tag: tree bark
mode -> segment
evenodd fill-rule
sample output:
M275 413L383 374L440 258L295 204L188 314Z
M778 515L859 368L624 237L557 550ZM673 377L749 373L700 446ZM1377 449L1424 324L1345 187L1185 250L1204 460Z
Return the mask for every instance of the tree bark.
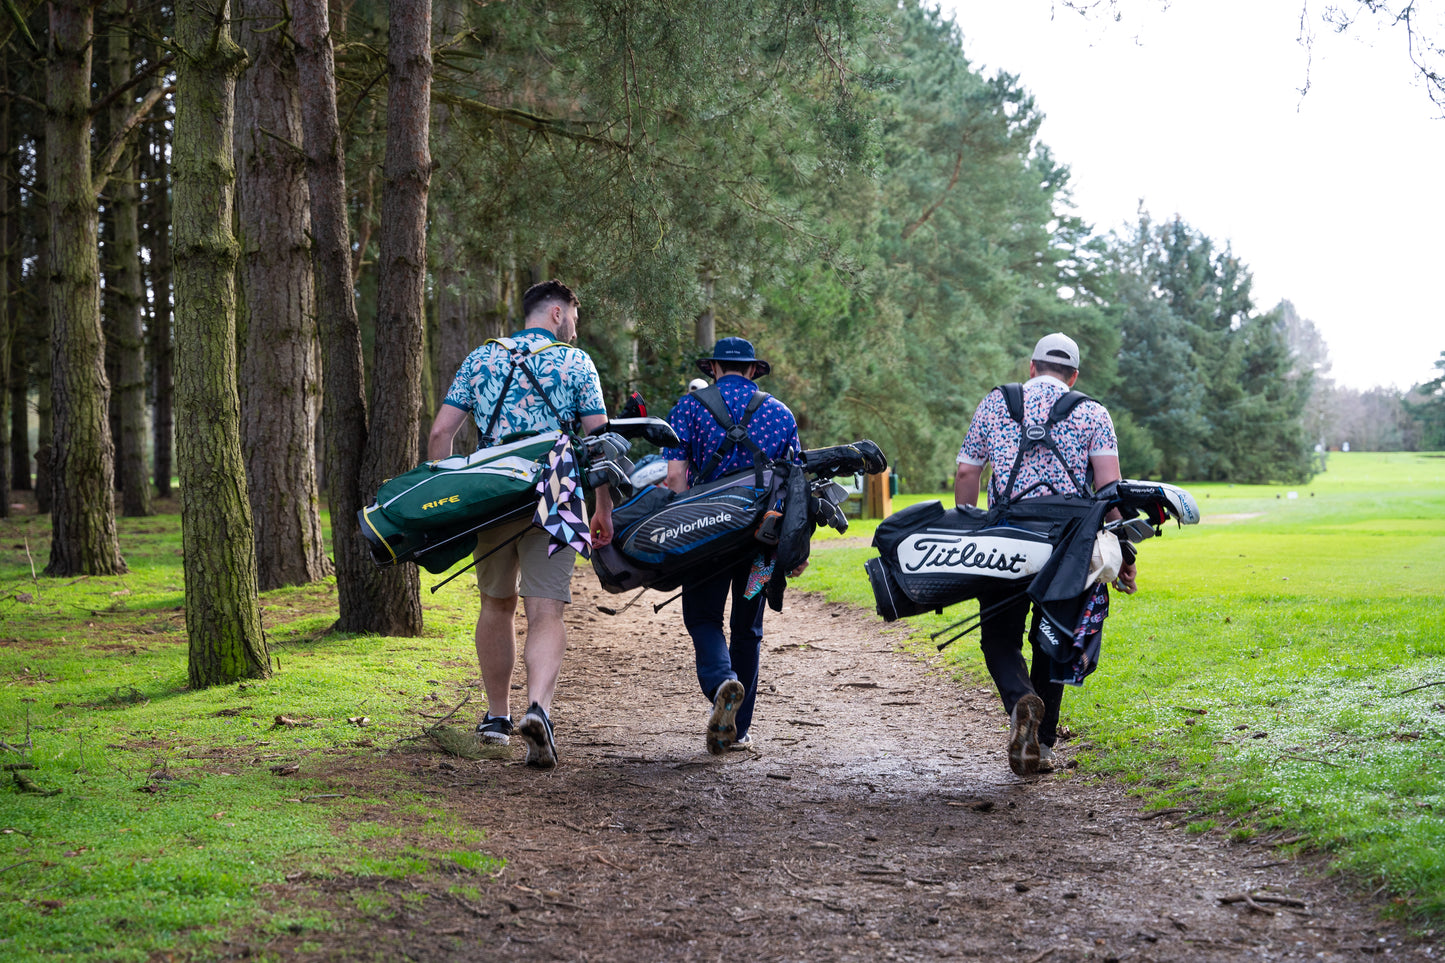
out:
M193 688L269 676L271 668L260 619L252 522L240 442L238 389L236 384L235 271L238 254L232 223L234 92L246 55L230 38L229 4L184 0L176 5L177 71L175 138L175 285L177 450L181 490L189 680Z
M8 517L10 513L10 492L11 488L10 439L11 420L9 408L11 401L10 381L12 370L12 352L15 339L16 320L11 317L11 263L19 253L9 242L12 232L12 222L20 212L12 209L10 185L18 176L12 158L11 131L11 98L0 100L0 517ZM8 90L12 86L8 51L0 47L0 85Z
M323 540L316 473L315 432L320 396L312 270L308 240L311 231L296 63L284 7L275 0L241 0L240 41L251 61L237 89L237 155L242 254L241 273L247 315L245 356L243 366L242 440L255 525L258 577L261 590L316 581L332 571Z
M432 66L430 47L430 0L393 0L389 7L387 130L379 253L379 285L370 428L360 479L365 492L374 492L385 479L405 472L417 463L421 401L419 387L423 354L427 196L430 182L429 113ZM388 635L416 635L422 628L418 573L414 566L382 570L383 592L376 602L377 623L371 630Z
M433 332L429 342L434 395L424 398L424 413L434 415L463 360L481 341L483 312L479 292L489 279L497 275L485 265L474 264L466 253L462 242L470 226L461 223L460 206L452 200L464 198L472 186L462 182L459 163L438 165L438 182L431 191L433 236L436 247ZM438 146L438 157L458 159L467 148L455 132L451 106L433 103L431 138ZM461 0L438 0L436 11L434 46L440 46L464 28L464 9ZM470 452L476 448L476 428L468 421L453 439L453 452ZM422 431L429 428L424 417Z
M50 224L51 393L54 423L49 459L52 494L52 543L46 575L56 576L120 574L127 570L119 550L114 511L114 450L108 423L109 384L105 374L99 298L98 211L91 173L90 117L90 81L93 8L84 0L55 0L50 7L50 59L48 64L47 148Z
M174 429L174 350L172 342L172 310L170 166L164 127L156 125L151 128L156 131L148 152L148 180L150 184L150 282L152 307L148 337L152 402L153 469L154 486L159 497L168 498L172 492Z
M113 399L117 429L117 470L122 514L130 518L152 515L150 482L146 462L146 369L144 353L143 294L141 279L136 149L133 138L111 175L111 205L112 243L108 258L106 285L111 313L109 348L114 351L113 368L115 379ZM131 81L134 64L122 7L111 26L108 48L110 80L113 90ZM123 128L132 108L132 97L116 97L109 110L112 135Z
M326 472L339 605L338 630L364 632L372 622L371 609L378 589L377 572L364 547L357 514L364 505L360 479L360 465L368 434L361 335L354 294L350 238L347 224L344 158L336 104L335 67L326 0L293 0L292 9L310 197L319 330L323 349L323 410Z

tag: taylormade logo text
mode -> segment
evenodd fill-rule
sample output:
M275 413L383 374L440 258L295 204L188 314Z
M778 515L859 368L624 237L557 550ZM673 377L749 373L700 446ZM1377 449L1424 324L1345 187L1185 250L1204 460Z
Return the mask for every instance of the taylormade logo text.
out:
M706 516L672 527L659 530L653 533L650 540L655 544L660 545L673 538L693 532L703 527L730 522L733 518L730 513L724 511L714 515Z

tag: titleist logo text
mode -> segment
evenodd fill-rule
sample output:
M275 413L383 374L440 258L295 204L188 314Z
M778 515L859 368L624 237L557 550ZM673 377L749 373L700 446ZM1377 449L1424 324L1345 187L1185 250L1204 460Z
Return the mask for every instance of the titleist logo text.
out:
M901 568L908 573L973 571L1005 578L1012 578L1032 574L1047 560L1053 549L1048 544L1006 537L950 535L919 535L906 539L899 549L898 558Z

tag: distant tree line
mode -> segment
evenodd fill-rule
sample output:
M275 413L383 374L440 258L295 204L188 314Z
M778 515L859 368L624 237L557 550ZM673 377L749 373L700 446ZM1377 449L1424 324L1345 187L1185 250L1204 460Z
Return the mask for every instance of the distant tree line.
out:
M362 552L354 515L381 481L421 459L425 429L467 351L517 327L521 292L534 281L559 275L583 294L581 343L597 361L613 407L635 388L663 411L684 388L699 349L725 333L748 336L775 365L766 387L792 406L809 447L871 436L885 447L906 489L931 490L946 476L975 404L992 385L1025 377L1028 349L1041 334L1063 329L1083 345L1083 387L1113 410L1128 476L1295 481L1311 473L1319 376L1292 344L1287 311L1257 311L1244 263L1178 218L1100 237L1070 212L1068 169L1037 137L1042 114L1018 76L981 74L963 55L959 28L915 0L674 0L465 3L460 0L158 2L19 0L0 27L0 249L0 494L29 488L52 519L51 575L124 571L114 514L143 515L181 479L193 684L266 673L269 662L252 601L257 590L337 575L342 630L407 634L421 630L416 571L378 572ZM319 503L331 506L332 546L323 545ZM1418 401L1438 406L1439 382Z

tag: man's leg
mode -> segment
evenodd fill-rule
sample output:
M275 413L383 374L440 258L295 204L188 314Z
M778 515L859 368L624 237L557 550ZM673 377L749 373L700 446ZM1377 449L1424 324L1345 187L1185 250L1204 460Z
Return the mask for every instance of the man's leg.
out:
M724 629L724 609L732 581L724 576L714 576L683 586L682 609L685 626L693 642L697 677L704 696L711 702L722 682L739 678L733 668Z
M987 668L1002 699L1005 712L1011 714L1020 697L1034 692L1022 653L1023 635L1030 604L1026 595L984 617L980 626L980 645ZM1016 593L1010 589L1000 593L981 594L978 599L981 611L1000 604Z
M987 666L1009 714L1011 725L1007 751L1010 768L1016 775L1025 776L1037 771L1040 759L1039 730L1045 711L1045 705L1033 688L1022 654L1023 632L1030 604L1026 595L982 619L980 642ZM1005 594L979 596L981 609L1004 602L1009 596Z
M744 599L751 562L734 572L731 582L730 644L729 649L731 665L737 679L745 685L746 693L736 717L737 738L741 737L749 732L755 706L759 676L761 647L763 638L763 620L766 609L765 592L760 592L751 599Z
M1030 678L1033 690L1042 698L1044 706L1043 718L1039 728L1039 743L1051 748L1056 744L1058 723L1065 684L1050 681L1051 659L1032 640L1036 634L1036 627L1041 616L1035 611L1030 636L1032 649Z
M517 597L495 598L483 593L475 633L475 644L487 702L487 712L493 716L509 716L509 694L515 659L515 617Z
M526 665L529 702L540 706L549 712L553 699L566 647L565 627L563 617L565 603L557 599L528 597L524 600L527 622L527 631L524 655Z
M704 694L714 705L708 720L705 743L709 752L716 755L725 752L737 737L736 715L747 692L733 667L724 630L724 607L733 582L728 571L686 586L683 595L683 620L693 641L698 680Z

